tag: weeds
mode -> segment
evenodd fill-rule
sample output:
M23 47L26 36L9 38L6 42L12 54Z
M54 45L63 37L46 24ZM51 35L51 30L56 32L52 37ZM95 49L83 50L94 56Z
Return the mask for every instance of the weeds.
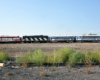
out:
M44 71L40 73L40 76L46 76L46 71L45 73Z
M91 72L88 68L87 66L85 74L86 73L87 74L91 74Z
M84 63L85 61L85 55L83 53L79 52L75 52L69 55L69 61L68 65L73 66L75 66L76 63Z
M17 72L15 73L19 74L21 73Z
M28 52L21 57L17 58L16 61L16 62L21 63L23 63L24 66L27 67L27 63L34 63L39 66L41 66L45 63L49 63L53 64L53 66L57 64L57 63L61 63L68 62L68 65L73 66L75 66L76 63L85 63L88 67L91 66L92 62L95 62L100 63L100 51L99 50L93 51L95 52L89 51L87 53L83 52L79 52L72 50L74 49L67 48L63 48L57 51L56 50L55 48L54 51L54 52L48 55L48 54L43 53L40 49L36 50L33 52L28 51Z
M23 60L22 67L23 67L27 68L28 66L28 64L24 58Z
M10 60L10 57L8 53L3 51L0 51L0 62L8 62L6 61Z
M91 57L92 53L91 51L86 52L88 53L84 53L85 55L85 64L87 67L91 67L92 65L92 55Z
M100 54L100 51L98 50L97 50L93 52L92 56L92 60L95 62L99 63L100 57L99 58Z
M76 49L81 49L79 48L73 48Z
M61 57L61 54L54 49L54 51L52 55L48 55L47 58L47 63L52 63L54 65L58 63L62 63L63 61Z
M76 52L72 49L68 48L63 48L59 50L58 53L60 53L61 57L63 61L64 62L68 61L68 56L74 52Z
M85 54L85 59L86 71L85 73L88 74L92 73L91 72L89 69L89 67L92 67L92 57L88 55L91 55L91 52L89 52Z
M97 48L97 50L93 52L92 51L88 51L87 53L88 57L89 55L91 59L94 63L95 62L99 63L100 61L100 56L99 58L100 54L100 52Z
M6 75L9 76L13 74L11 72L7 72Z
M91 50L91 48L86 49L89 50Z
M26 53L26 54L21 57L16 59L16 62L23 63L23 60L28 63L34 63L39 66L41 66L45 63L46 59L46 54L45 54L40 50L35 50L34 52L30 52L30 51Z
M52 72L55 70L52 68L49 70Z
M7 47L3 47L2 50L7 49Z

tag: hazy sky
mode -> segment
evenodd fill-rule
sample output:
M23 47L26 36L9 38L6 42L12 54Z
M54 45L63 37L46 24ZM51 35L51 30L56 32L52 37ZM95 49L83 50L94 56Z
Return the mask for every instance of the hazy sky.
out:
M99 34L100 36L100 0L0 0L0 35L17 35L21 36L26 35L62 35L81 35L86 33L86 34L90 33Z

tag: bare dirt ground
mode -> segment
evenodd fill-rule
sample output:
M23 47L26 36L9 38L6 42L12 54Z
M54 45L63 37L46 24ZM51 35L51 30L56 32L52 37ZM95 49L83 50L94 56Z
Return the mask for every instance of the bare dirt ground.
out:
M41 49L44 53L51 53L54 51L54 47L57 51L58 50L61 48L68 47L68 48L72 48L77 51L85 51L86 52L90 50L93 51L99 49L100 51L100 43L31 43L33 44L30 43L26 44L28 43L24 44L0 44L0 50L7 51L10 55L10 56L14 57L18 57L22 55L28 51L31 50L29 51L33 51L37 49Z
M2 68L0 68L0 80L100 80L100 66L96 65L98 66L96 66L89 68L89 69L91 73L90 74L86 74L86 67L83 66L83 67L78 66L74 67L63 66L57 67L38 67L32 66L34 67L23 68L20 66L6 66ZM100 49L100 43L34 43L32 44L0 44L0 51L3 50L3 51L7 51L10 55L12 57L18 57L24 54L28 51L33 51L37 49L41 49L44 52L48 54L48 53L52 53L54 49L59 50L60 48L69 47L67 48L72 48L77 51L83 51L87 52L89 50L93 51L98 49L99 51ZM46 76L41 76L40 73L44 71L46 74ZM55 69L52 71L50 71L51 68ZM6 75L9 73L11 73L11 75Z

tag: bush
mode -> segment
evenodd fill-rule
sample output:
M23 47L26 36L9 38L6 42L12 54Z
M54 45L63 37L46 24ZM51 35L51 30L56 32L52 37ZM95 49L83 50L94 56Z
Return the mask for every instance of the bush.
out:
M63 61L61 57L61 54L54 49L54 50L53 54L49 55L48 55L47 59L47 63L52 63L53 65L58 63L62 63Z
M68 56L74 52L76 52L72 49L68 48L63 48L59 50L58 53L60 53L61 57L63 61L64 62L68 61Z
M36 63L36 65L43 65L45 63L52 63L54 65L58 63L62 63L68 61L68 57L70 53L71 54L76 51L72 50L74 49L67 48L63 48L58 51L55 50L55 48L53 54L48 55L44 54L41 50L37 50L33 52L28 51L30 52L28 52L24 55L23 56L16 59L16 62L21 63L25 62L26 63Z
M98 51L94 51L92 55L92 61L99 63L100 63L100 51L96 50Z
M16 59L16 62L22 63L26 62L27 63L37 63L35 64L41 66L45 63L46 59L46 55L40 50L36 50L33 52L29 52L24 55L21 57Z
M95 62L100 63L100 51L98 50L97 50L93 52L92 51L88 51L87 54L91 59L91 60Z
M29 58L33 56L27 56L30 55L31 52L30 51L26 53L22 56L15 59L17 60L14 62L21 63L30 63Z
M85 61L85 55L83 53L79 52L75 52L69 55L69 65L71 66L75 66L76 63L84 63Z
M3 51L0 51L0 62L8 62L6 61L10 60L10 57L8 53Z

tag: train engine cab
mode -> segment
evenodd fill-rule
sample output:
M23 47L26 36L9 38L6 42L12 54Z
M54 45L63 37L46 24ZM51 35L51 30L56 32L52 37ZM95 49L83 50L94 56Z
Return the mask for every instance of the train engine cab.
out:
M18 36L0 36L0 43L21 43L22 42L22 38Z
M87 34L80 36L76 36L76 42L100 42L100 36L96 34Z
M53 36L49 37L50 42L74 42L75 38L75 36Z

